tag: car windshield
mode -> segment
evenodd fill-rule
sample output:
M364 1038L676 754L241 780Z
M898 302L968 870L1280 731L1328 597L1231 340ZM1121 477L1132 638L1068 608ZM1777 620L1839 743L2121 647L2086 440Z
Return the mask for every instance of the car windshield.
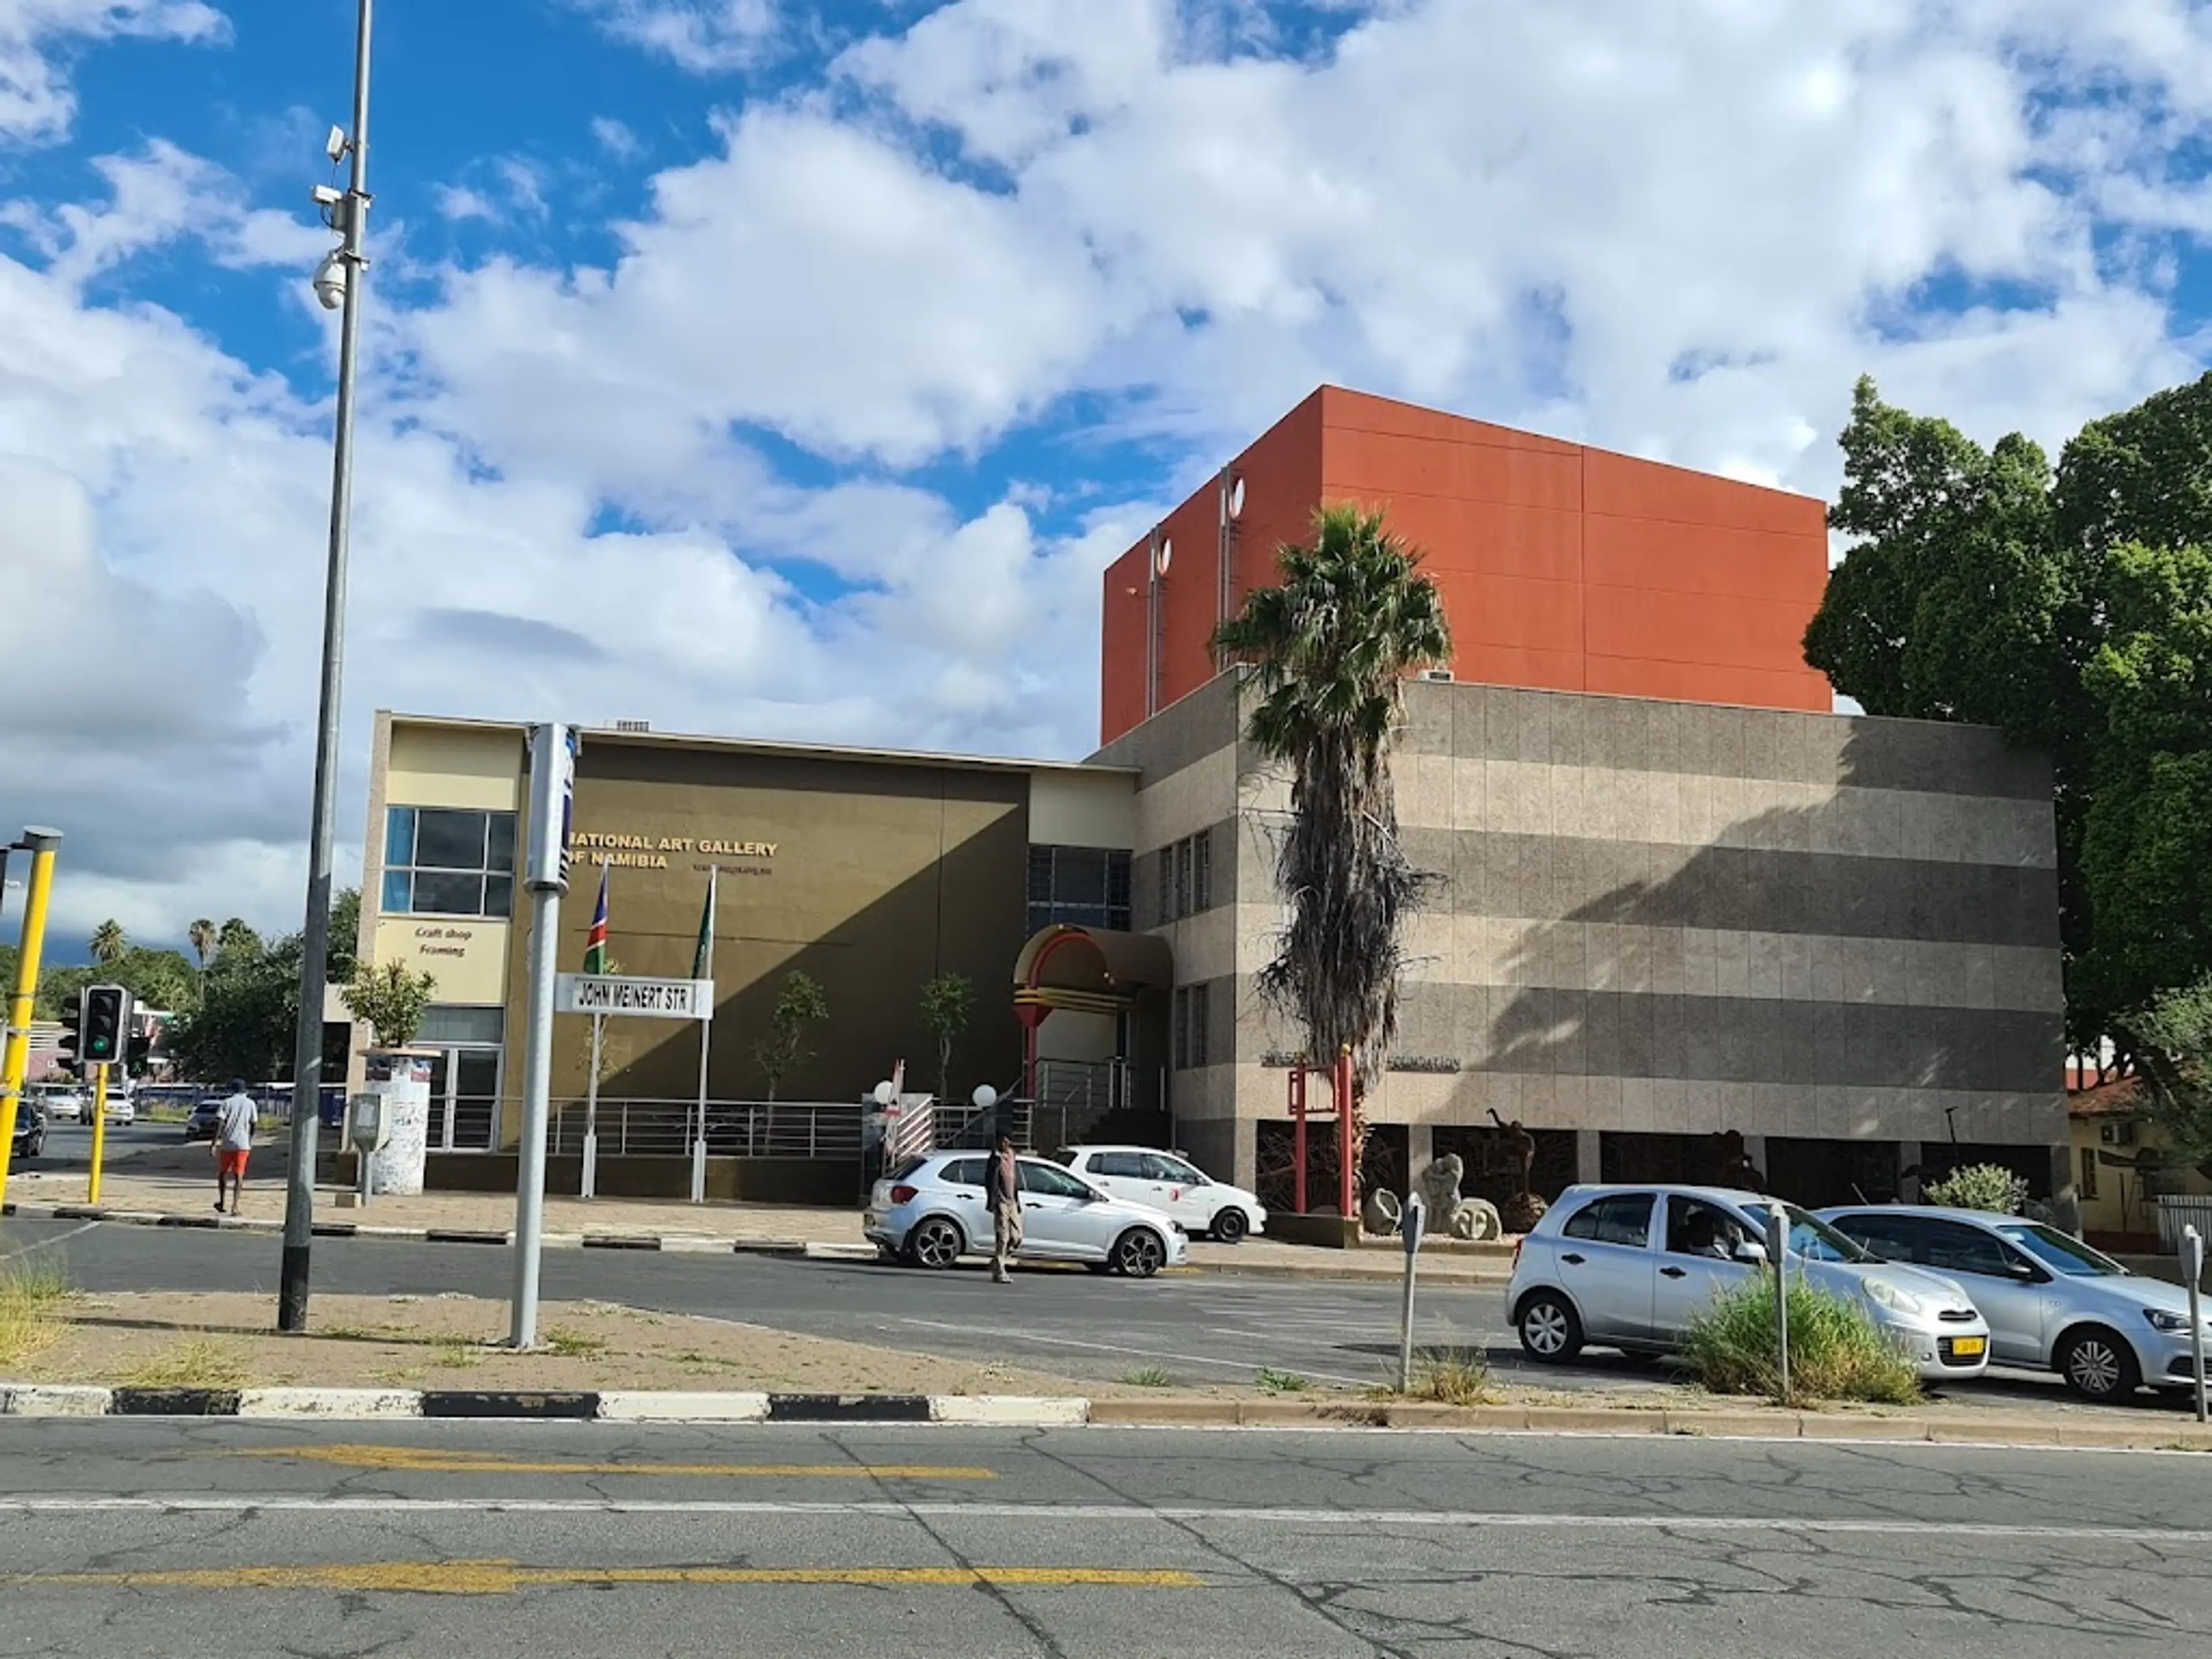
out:
M1787 1250L1808 1261L1868 1263L1880 1259L1825 1222L1793 1205L1769 1202L1745 1206L1750 1213L1764 1224L1771 1210L1778 1206L1790 1226Z
M2056 1273L2068 1276L2091 1277L2126 1275L2129 1270L2090 1247L2056 1230L2039 1224L2025 1223L1999 1226L1996 1230L2002 1237L2024 1249Z

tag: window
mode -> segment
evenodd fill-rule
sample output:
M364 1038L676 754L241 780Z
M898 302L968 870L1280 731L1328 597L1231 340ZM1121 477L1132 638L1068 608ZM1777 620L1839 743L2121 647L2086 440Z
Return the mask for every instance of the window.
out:
M1170 844L1161 850L1160 920L1163 924L1212 908L1211 832L1206 830Z
M1130 854L1125 850L1035 845L1029 848L1028 870L1029 931L1033 934L1055 924L1127 931L1130 930Z
M1925 1250L1916 1250L1915 1262L1940 1273L1965 1273L1991 1277L2007 1277L2011 1255L1999 1240L1978 1228L1958 1223L1927 1219L1920 1224L1919 1231Z
M392 805L387 812L381 908L386 914L425 914L505 918L510 914L514 863L516 815L513 812Z
M1208 1064L1208 1043L1209 983L1176 988L1171 1001L1171 1043L1174 1067L1179 1070L1202 1068Z
M1142 1155L1133 1152L1102 1152L1094 1155L1089 1161L1089 1174L1101 1177L1149 1179Z
M2007 1240L2027 1251L2046 1267L2069 1277L2125 1276L2129 1270L2085 1243L2045 1224L2024 1224L2002 1225L1999 1231Z
M1562 1231L1566 1237L1642 1249L1647 1245L1654 1194L1646 1193L1599 1199L1576 1213L1565 1224Z
M1071 1174L1048 1164L1024 1159L1018 1164L1021 1188L1026 1192L1044 1195L1080 1200L1095 1197L1094 1190L1087 1184Z
M2091 1146L2080 1148L2080 1196L2086 1200L2095 1201L2099 1197L2099 1164L2097 1148Z
M943 1168L940 1178L945 1184L961 1187L981 1188L984 1185L984 1166L986 1160L979 1157L950 1161Z
M1186 1186L1207 1185L1207 1178L1192 1166L1176 1158L1154 1153L1144 1155L1148 1175L1154 1179Z
M1717 1260L1734 1260L1737 1247L1747 1239L1746 1231L1734 1215L1708 1202L1680 1195L1669 1195L1666 1200L1667 1218L1666 1250L1670 1254L1710 1257Z

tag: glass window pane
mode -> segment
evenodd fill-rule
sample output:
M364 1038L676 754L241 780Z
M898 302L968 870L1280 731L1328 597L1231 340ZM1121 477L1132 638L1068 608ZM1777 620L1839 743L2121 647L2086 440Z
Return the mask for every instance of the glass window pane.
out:
M410 875L406 870L387 870L384 874L380 908L386 914L403 915L410 911Z
M484 878L481 874L422 870L414 874L413 910L419 913L474 916L483 914Z
M484 811L427 808L416 810L415 866L481 872L485 866L487 815Z
M416 1040L424 1046L465 1045L497 1046L502 1042L503 1011L498 1007L433 1005L424 1010ZM465 1082L463 1092L489 1092L489 1088L471 1089Z
M1126 851L1111 851L1107 854L1107 903L1126 910L1130 903L1131 878L1131 855Z
M1105 902L1106 855L1101 849L1074 848L1054 848L1053 897L1060 903L1100 904Z
M514 867L514 851L516 828L516 815L510 812L495 812L489 815L489 851L487 868L497 872L512 872Z
M513 886L513 878L510 875L495 873L485 878L484 902L482 913L488 917L505 918L510 916Z
M1054 850L1051 847L1032 845L1028 851L1028 898L1033 903L1048 903L1053 896Z
M408 806L388 807L384 860L386 866L403 866L412 865L415 835L415 809Z

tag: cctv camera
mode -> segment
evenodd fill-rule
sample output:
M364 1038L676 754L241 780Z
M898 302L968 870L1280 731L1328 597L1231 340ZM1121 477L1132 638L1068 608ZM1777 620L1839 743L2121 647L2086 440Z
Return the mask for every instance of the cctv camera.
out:
M341 250L332 250L324 259L313 277L313 284L317 298L325 309L336 311L343 304L349 280L349 271Z
M347 134L342 127L332 125L326 140L326 153L330 160L335 162L342 159L348 150L349 142Z

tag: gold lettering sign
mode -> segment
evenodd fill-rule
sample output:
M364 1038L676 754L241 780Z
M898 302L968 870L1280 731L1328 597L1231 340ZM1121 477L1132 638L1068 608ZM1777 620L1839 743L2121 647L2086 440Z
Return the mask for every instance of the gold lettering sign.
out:
M671 869L671 854L771 860L777 854L779 843L745 840L662 836L641 833L572 830L568 842L572 857L587 864L655 870Z

